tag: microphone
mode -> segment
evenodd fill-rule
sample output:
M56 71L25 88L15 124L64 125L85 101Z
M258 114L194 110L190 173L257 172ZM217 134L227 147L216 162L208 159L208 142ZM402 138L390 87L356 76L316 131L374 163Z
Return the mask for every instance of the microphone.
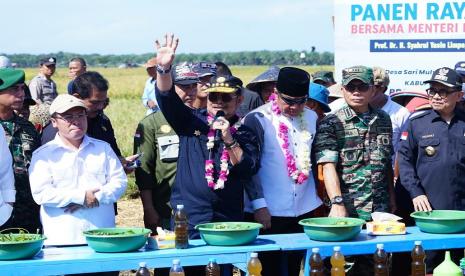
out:
M221 137L222 137L222 133L220 129L216 129L215 131L214 142L217 143L222 140ZM221 110L219 110L216 114L214 120L215 120L219 117L225 116L225 112Z

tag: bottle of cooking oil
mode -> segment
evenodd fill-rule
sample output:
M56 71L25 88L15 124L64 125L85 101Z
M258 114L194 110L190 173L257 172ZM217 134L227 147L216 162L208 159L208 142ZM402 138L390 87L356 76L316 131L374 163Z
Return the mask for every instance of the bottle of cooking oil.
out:
M344 268L345 264L345 260L344 256L341 252L340 250L340 246L336 246L334 247L333 248L333 254L331 257L330 261L332 266L331 271L331 276L345 276L345 272Z
M188 242L188 229L187 216L185 213L184 209L184 205L177 205L177 207L175 215L175 230L174 228L175 235L175 248L179 249L183 249L188 248L189 243Z
M251 276L261 276L262 266L260 261L258 258L258 253L254 252L253 252L247 266L248 270L248 275Z

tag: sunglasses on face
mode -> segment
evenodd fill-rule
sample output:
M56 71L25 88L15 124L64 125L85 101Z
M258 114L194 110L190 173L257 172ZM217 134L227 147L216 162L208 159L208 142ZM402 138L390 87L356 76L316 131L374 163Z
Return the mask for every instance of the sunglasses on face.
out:
M427 94L431 97L432 97L436 94L437 94L442 98L444 98L451 94L455 92L457 92L457 90L451 90L443 88L439 89L431 87L431 88L426 89Z
M280 95L280 97L282 100L282 101L288 105L301 105L306 103L307 99L307 97L297 98L287 98Z
M216 102L220 100L220 98L222 102L229 102L238 97L231 93L226 93L210 92L212 93L208 93L208 100L210 100L212 102Z
M361 92L366 92L370 89L371 85L365 83L357 85L351 84L349 83L348 85L344 86L345 90L352 93L356 91Z

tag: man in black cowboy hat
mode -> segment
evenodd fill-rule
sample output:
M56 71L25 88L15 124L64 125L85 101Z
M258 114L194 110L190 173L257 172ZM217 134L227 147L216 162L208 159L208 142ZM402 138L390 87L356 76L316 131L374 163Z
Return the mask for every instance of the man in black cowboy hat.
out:
M407 123L406 131L402 132L400 147L398 153L401 179L401 183L409 193L412 200L415 211L429 211L437 209L452 210L465 210L465 150L464 136L465 122L465 113L455 107L463 96L461 77L452 68L443 67L434 71L430 80L424 82L430 85L427 91L432 109L412 115ZM443 259L441 255L427 252L427 274ZM464 251L451 254L457 263Z
M276 85L277 95L268 103L258 108L246 116L245 125L251 128L257 133L261 151L261 166L254 180L263 189L264 199L249 200L246 205L246 211L254 213L254 219L264 225L263 234L272 234L301 232L301 226L297 223L302 219L312 216L312 211L322 204L315 190L315 183L311 170L311 147L316 131L317 116L315 112L305 107L308 96L310 77L308 73L300 69L292 67L284 67L279 72ZM280 271L279 255L273 254L262 254L261 258L264 264L263 269L263 275L276 275L276 271ZM285 269L289 271L289 275L298 275L300 267L300 254L290 254L288 265Z

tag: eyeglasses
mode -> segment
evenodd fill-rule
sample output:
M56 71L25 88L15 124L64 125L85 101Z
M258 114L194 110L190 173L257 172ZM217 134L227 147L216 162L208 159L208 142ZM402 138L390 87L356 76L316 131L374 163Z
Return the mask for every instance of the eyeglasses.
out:
M220 98L221 100L221 101L226 103L231 101L236 98L238 97L233 95L232 93L226 93L210 92L212 93L208 93L208 100L212 101L210 102L215 102L219 101Z
M87 117L87 114L85 113L82 113L78 114L73 114L75 115L69 114L65 115L61 116L62 115L57 115L55 116L56 118L64 120L66 122L70 123L72 122L81 120Z
M439 89L431 87L431 88L426 89L427 94L431 97L432 97L436 94L438 94L441 98L445 98L449 95L455 92L457 92L457 90L451 90L443 88Z
M307 97L295 98L288 98L284 97L281 95L278 96L282 99L282 101L288 105L301 105L306 103L307 99Z
M350 83L344 86L345 90L351 93L356 92L354 91L363 92L361 93L366 92L370 89L371 85L369 84L363 83L358 85L350 84Z

